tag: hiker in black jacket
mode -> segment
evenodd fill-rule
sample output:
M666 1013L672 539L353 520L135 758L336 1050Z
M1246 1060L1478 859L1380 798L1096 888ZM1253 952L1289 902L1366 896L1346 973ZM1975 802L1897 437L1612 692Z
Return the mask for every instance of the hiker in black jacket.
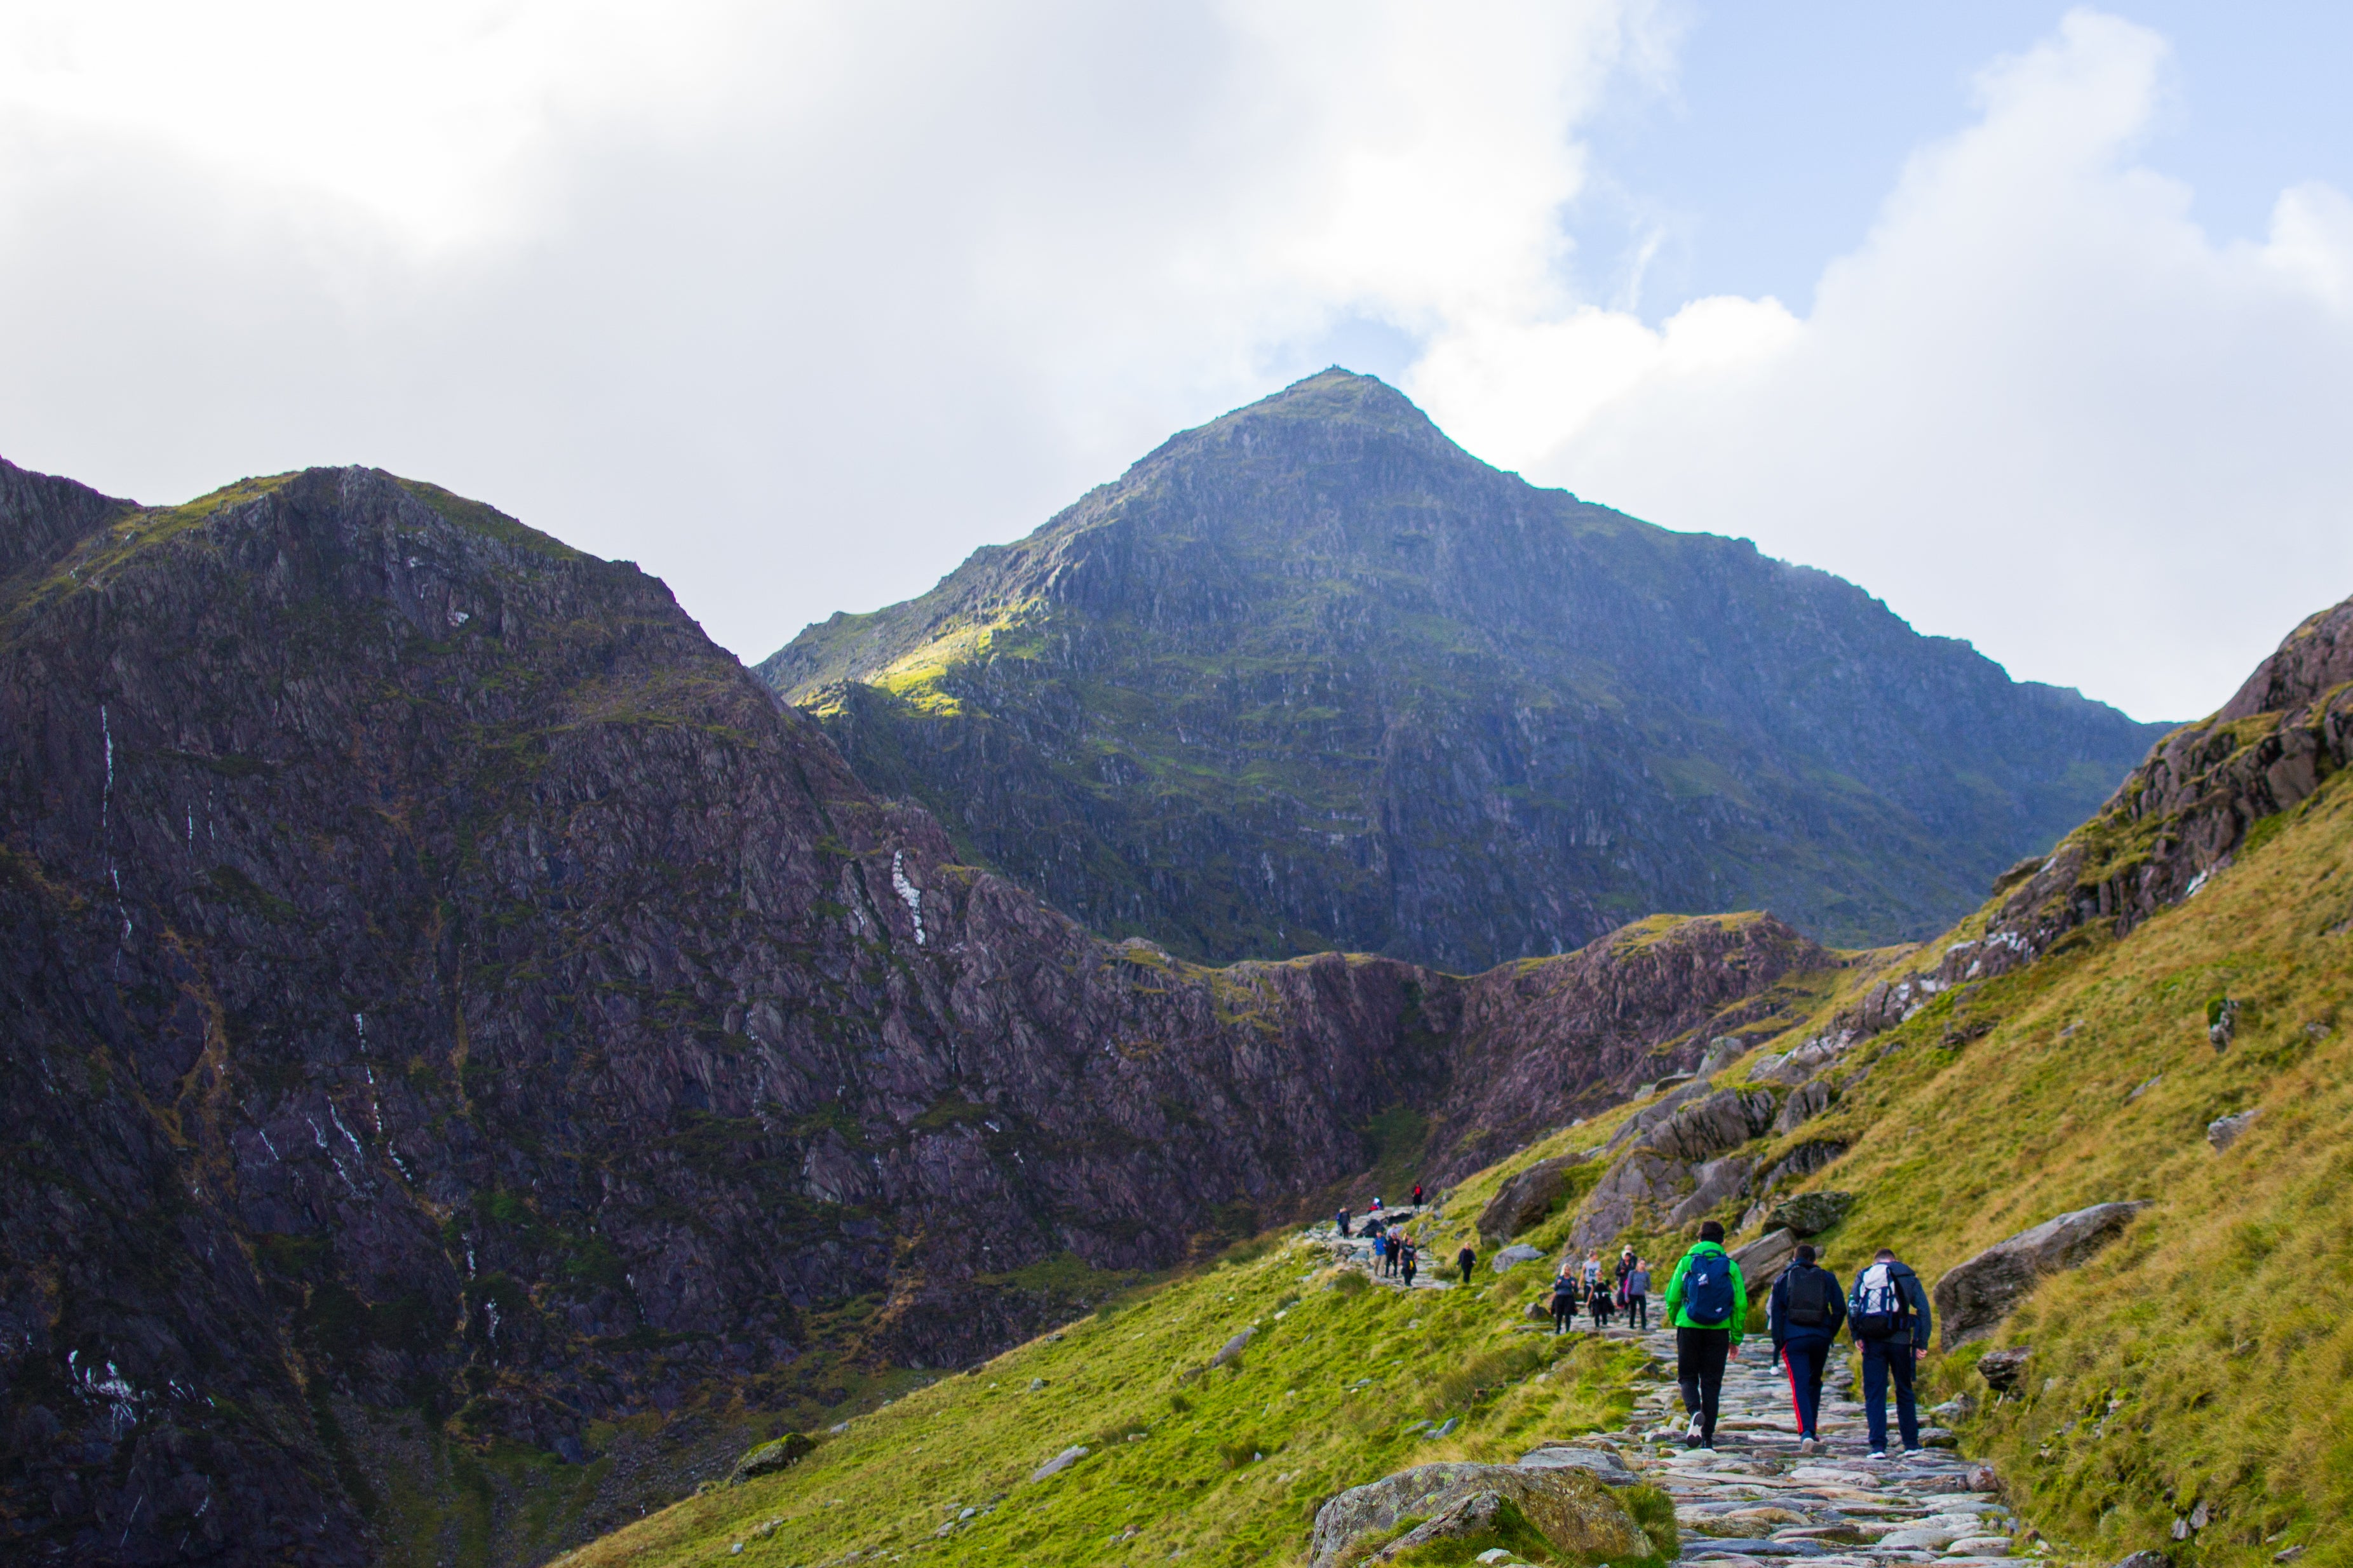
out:
M1476 1261L1476 1254L1473 1247L1466 1243L1459 1252L1456 1260L1461 1272L1462 1284L1467 1287L1472 1281L1472 1270Z
M1864 1395L1871 1458L1886 1458L1886 1394L1891 1378L1896 1389L1900 1434L1907 1457L1921 1452L1914 1389L1914 1372L1930 1342L1930 1306L1916 1274L1884 1247L1858 1276L1848 1300L1850 1331L1862 1352Z
M1776 1357L1787 1369L1799 1435L1799 1454L1810 1456L1820 1448L1818 1417L1823 1377L1834 1340L1847 1315L1841 1287L1831 1271L1816 1266L1816 1250L1811 1245L1799 1245L1794 1264L1777 1279L1769 1295L1768 1329Z

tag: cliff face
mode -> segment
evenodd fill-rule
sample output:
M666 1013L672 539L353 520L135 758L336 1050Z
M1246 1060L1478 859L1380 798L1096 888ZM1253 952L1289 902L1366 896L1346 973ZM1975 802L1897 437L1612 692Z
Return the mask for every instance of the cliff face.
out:
M1770 908L1823 941L1863 945L1928 935L1973 905L1993 874L2083 820L2161 731L2065 690L2016 683L1961 643L1922 637L1852 584L1762 557L1746 542L1669 532L1485 467L1458 449L1394 390L1335 370L1171 441L1016 545L984 549L919 600L812 626L759 668L770 685L814 711L870 784L925 804L968 850L1105 934L1145 933L1189 956L1220 959L1340 947L1476 970L1519 953L1563 952L1651 911Z
M1167 1266L1205 1230L1277 1215L1374 1162L1378 1116L1405 1107L1457 1131L1487 1102L1455 1086L1537 1072L1563 1109L1696 1058L1702 1015L1771 986L1770 967L1727 966L1711 922L1685 922L1642 951L1697 946L1717 989L1704 1005L1630 991L1689 980L1674 963L1613 984L1614 961L1587 955L1580 995L1618 990L1628 1016L1603 1037L1531 1023L1514 998L1549 994L1526 974L1488 989L1393 960L1336 956L1203 971L1140 943L1107 946L1007 881L959 864L930 817L871 795L808 720L779 705L634 567L586 558L479 504L363 468L250 480L179 510L144 510L0 465L0 1044L14 1090L0 1108L0 1521L14 1553L93 1562L437 1560L448 1551L520 1561L621 1518L734 1453L746 1413L823 1407L859 1367L958 1365L1084 1303L1102 1270ZM526 1481L561 1505L516 1507ZM1784 931L1776 950L1828 959Z

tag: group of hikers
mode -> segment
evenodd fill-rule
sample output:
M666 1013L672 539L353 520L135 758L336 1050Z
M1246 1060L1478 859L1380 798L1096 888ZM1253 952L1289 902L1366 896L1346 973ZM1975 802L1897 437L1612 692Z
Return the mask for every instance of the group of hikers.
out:
M1556 1336L1570 1331L1580 1305L1589 1312L1595 1328L1608 1328L1616 1315L1623 1314L1628 1327L1648 1330L1648 1297L1651 1283L1649 1266L1629 1247L1623 1250L1611 1273L1606 1275L1598 1251L1588 1251L1580 1268L1565 1260L1552 1284L1551 1309Z
M1887 1394L1894 1391L1902 1449L1909 1456L1921 1450L1913 1374L1930 1344L1929 1300L1915 1271L1883 1247L1846 1291L1810 1244L1798 1245L1793 1262L1776 1279L1768 1297L1767 1329L1776 1363L1788 1375L1802 1455L1820 1450L1819 1414L1821 1388L1838 1334L1843 1328L1862 1352L1866 1423L1871 1458L1887 1457ZM1684 1447L1713 1449L1723 1378L1745 1335L1749 1296L1738 1263L1725 1250L1723 1225L1711 1220L1701 1226L1700 1239L1677 1263L1662 1297L1667 1323L1676 1333L1678 1378L1687 1416ZM1621 1314L1628 1328L1648 1331L1651 1266L1628 1246L1609 1269L1593 1250L1577 1266L1565 1261L1552 1283L1551 1313L1556 1335L1570 1331L1581 1308L1599 1329ZM1380 1197L1374 1198L1363 1231L1374 1240L1377 1271L1411 1286L1419 1267L1419 1244L1389 1225ZM1464 1285L1470 1284L1476 1254L1467 1244L1456 1258ZM1339 1235L1350 1236L1351 1213L1345 1207L1337 1214ZM1412 1198L1418 1211L1424 1194L1416 1185Z
M1886 1401L1891 1384L1896 1395L1899 1435L1906 1456L1921 1452L1914 1384L1915 1366L1928 1349L1931 1325L1928 1298L1915 1273L1884 1247L1859 1272L1851 1291L1843 1291L1835 1274L1818 1264L1815 1247L1800 1243L1791 1265L1775 1280L1768 1300L1767 1330L1775 1358L1788 1377L1802 1455L1820 1451L1820 1395L1837 1335L1843 1327L1862 1352L1867 1436L1872 1458L1887 1458ZM1684 1447L1713 1449L1722 1382L1728 1357L1738 1355L1749 1299L1739 1266L1724 1249L1721 1224L1704 1223L1700 1240L1679 1262L1664 1293L1667 1321L1676 1331L1679 1383L1688 1417Z

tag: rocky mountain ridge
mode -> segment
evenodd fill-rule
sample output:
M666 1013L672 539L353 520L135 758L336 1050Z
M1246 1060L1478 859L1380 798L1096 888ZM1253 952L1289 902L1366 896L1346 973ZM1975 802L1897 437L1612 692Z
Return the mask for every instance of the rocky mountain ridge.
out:
M1996 872L2080 823L2162 732L2066 690L2017 682L1963 644L1920 637L1856 586L1760 555L1748 542L1670 532L1478 463L1381 382L1333 369L1170 441L1015 544L984 548L919 599L812 626L758 668L764 680L818 716L862 778L927 806L965 850L1107 935L1143 934L1189 958L1219 960L1344 947L1473 971L1521 954L1566 952L1650 912L1769 908L1820 940L1854 947L1929 936L1971 908Z
M1474 1164L1498 1115L1570 1118L1694 1061L1710 1037L1759 1029L1834 957L1767 916L1649 921L1583 953L1467 979L1361 954L1200 970L1143 942L1106 945L1014 886L959 861L924 813L874 797L808 720L780 705L633 566L588 558L479 503L366 468L248 479L183 508L146 509L0 466L0 1047L19 1092L0 1108L0 1538L26 1561L522 1561L670 1495L779 1411L806 1420L885 1368L960 1366L1210 1237L1289 1212L1367 1170Z

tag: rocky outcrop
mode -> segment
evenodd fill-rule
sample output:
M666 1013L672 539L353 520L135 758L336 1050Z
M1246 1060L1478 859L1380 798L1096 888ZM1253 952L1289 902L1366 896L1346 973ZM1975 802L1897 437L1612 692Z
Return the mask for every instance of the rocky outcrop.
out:
M1271 956L1329 947L1389 953L1461 971L1586 945L1620 922L1615 910L1769 908L1820 939L1862 947L1941 930L2003 866L2078 824L2159 732L2067 690L2015 683L1964 644L1920 637L1853 584L1760 556L1748 542L1666 531L1486 467L1455 447L1398 393L1336 369L1173 439L1015 544L982 549L921 599L810 626L760 668L775 689L816 711L862 775L928 805L976 858L1110 935L1145 934L1195 959Z
M1688 1104L1641 1134L1639 1144L1674 1160L1696 1162L1736 1148L1771 1129L1778 1107L1773 1095L1766 1091L1725 1089Z
M1570 1173L1586 1159L1584 1155L1573 1153L1539 1161L1506 1180L1481 1213L1475 1226L1482 1240L1492 1244L1511 1239L1548 1215L1568 1188Z
M2120 1236L2134 1216L2150 1205L2143 1201L2103 1204L2063 1214L2000 1243L1955 1266L1936 1281L1932 1297L1942 1349L1948 1351L1990 1335L2019 1300L2048 1274L2079 1267Z
M1668 1223L1676 1228L1703 1219L1715 1209L1747 1194L1753 1161L1738 1156L1728 1156L1701 1164L1693 1173L1694 1189L1668 1213Z
M1690 1178L1689 1167L1643 1148L1622 1158L1604 1175L1580 1208L1567 1240L1566 1252L1570 1258L1610 1244L1641 1217L1663 1217L1664 1212L1681 1201Z
M1746 1290L1752 1300L1763 1296L1794 1260L1799 1238L1794 1230L1776 1228L1732 1251L1731 1258L1739 1267Z
M2235 1143L2253 1123L2260 1113L2259 1109L2249 1110L2216 1119L2209 1123L2206 1132L2207 1142L2219 1153L2226 1151Z
M1409 1516L1430 1523L1383 1546L1397 1552L1492 1526L1497 1503L1509 1503L1563 1555L1594 1562L1647 1555L1652 1549L1641 1529L1608 1487L1576 1467L1537 1468L1465 1463L1441 1463L1416 1467L1338 1494L1317 1511L1308 1552L1312 1568L1339 1568L1358 1542L1393 1531ZM1447 1526L1420 1539L1409 1538L1448 1520ZM1459 1519L1454 1510L1472 1504Z
M1840 1224L1853 1208L1854 1195L1844 1192L1823 1191L1802 1194L1774 1205L1764 1222L1769 1228L1787 1229L1802 1240L1823 1234Z

